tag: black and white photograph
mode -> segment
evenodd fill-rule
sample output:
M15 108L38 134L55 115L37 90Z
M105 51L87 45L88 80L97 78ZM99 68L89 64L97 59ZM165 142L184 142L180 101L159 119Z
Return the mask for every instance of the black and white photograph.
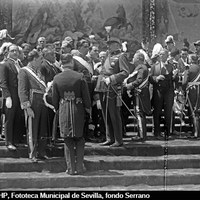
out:
M167 192L200 191L200 0L0 0L0 195L1 199L27 199L32 198L51 199L71 199L75 198L86 199L154 199L159 196L172 198L174 194ZM155 192L167 191L164 195Z

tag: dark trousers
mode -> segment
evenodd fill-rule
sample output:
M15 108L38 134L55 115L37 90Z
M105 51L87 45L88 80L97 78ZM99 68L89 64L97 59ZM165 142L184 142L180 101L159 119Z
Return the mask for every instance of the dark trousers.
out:
M51 140L52 138L53 130L54 126L53 128L54 123L54 119L55 115L54 111L50 108L48 108L48 125L49 123L48 127L49 127L47 138L48 136L48 140Z
M111 94L110 93L108 98L106 94L106 93L100 93L100 99L102 107L103 116L106 128L106 137L107 141L111 142L115 142L120 144L123 143L122 134L122 130L121 111L121 107L117 106L117 104L116 95Z
M96 103L92 108L92 120L95 127L95 128L94 132L95 136L99 136L97 134L99 131L101 135L105 135L105 126L102 114L102 111L98 109Z
M123 135L125 135L126 131L126 125L128 124L128 120L130 113L129 111L123 103L121 107L121 111L122 127ZM128 107L130 110L131 106L132 98L129 97L127 93L127 91L128 90L124 89L122 94L122 98L124 102Z
M70 172L74 173L75 171L77 172L81 172L83 171L84 151L85 141L83 137L76 138L66 137L64 140L64 153L67 166L67 170Z
M33 97L33 102L31 107L33 110L34 114L34 118L32 118L32 127L31 124L28 124L28 130L29 128L28 134L29 154L29 158L37 157L38 156L42 156L46 155L46 153L47 137L49 128L48 119L48 109L43 103L42 99L43 95L42 94L38 94ZM32 129L32 135L30 135L30 129Z
M23 110L22 110L20 105L19 100L15 100L13 97L12 102L12 107L10 108L5 107L5 122L4 129L6 145L13 144L21 143L23 139L23 136L26 132L25 126L25 122Z
M154 109L153 113L154 125L154 135L157 136L161 134L160 125L160 119L162 112L163 107L164 109L164 113L166 129L167 136L168 134L169 136L172 131L172 109L174 101L174 92L172 89L168 89L164 90L154 89L153 92L153 97L152 101Z

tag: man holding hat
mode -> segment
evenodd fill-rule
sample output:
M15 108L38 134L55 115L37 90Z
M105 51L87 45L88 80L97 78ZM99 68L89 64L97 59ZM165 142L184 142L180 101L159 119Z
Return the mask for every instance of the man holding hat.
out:
M105 61L102 67L101 73L98 78L97 85L95 90L100 93L100 100L101 102L103 115L106 127L106 141L100 145L109 145L112 147L118 147L123 145L122 134L122 123L121 119L120 108L122 104L121 99L121 85L126 77L128 77L129 72L129 68L127 59L121 51L121 44L118 38L111 37L107 43L109 48Z

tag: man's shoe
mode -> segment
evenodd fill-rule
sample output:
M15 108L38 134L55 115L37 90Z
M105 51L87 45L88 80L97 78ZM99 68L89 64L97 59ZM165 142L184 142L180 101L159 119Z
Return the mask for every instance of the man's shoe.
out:
M155 139L158 140L162 140L165 139L161 136L155 136Z
M46 155L42 156L40 155L36 157L41 160L46 160L50 158Z
M14 145L10 144L7 146L8 150L12 150L15 151L17 149Z
M38 161L39 160L35 157L31 158L31 160L33 163L37 163Z
M87 171L85 167L81 170L77 170L77 174L79 175L83 174Z
M113 144L115 142L107 141L105 142L100 144L100 146L108 146Z
M119 144L120 143L113 143L113 144L109 146L111 147L119 147L123 146L123 143Z
M75 175L76 173L74 171L70 170L66 170L66 173L70 175Z

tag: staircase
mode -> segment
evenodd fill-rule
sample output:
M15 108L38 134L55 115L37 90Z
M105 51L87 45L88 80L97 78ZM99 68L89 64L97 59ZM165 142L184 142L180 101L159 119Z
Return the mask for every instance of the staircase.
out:
M131 140L132 137L137 135L137 128L132 117L129 118L130 122L127 126L127 135L124 139L124 146L116 148L108 147L103 147L96 143L86 143L85 150L85 158L84 163L87 170L85 174L71 176L65 173L66 167L65 161L63 157L63 141L61 140L54 146L49 146L47 152L50 159L46 161L40 161L37 163L32 163L28 158L28 152L27 147L20 147L15 151L8 151L3 140L0 143L0 189L3 190L80 190L96 191L95 190L174 190L200 190L200 140L196 140L188 137L188 133L183 132L176 136L173 136L172 140L167 141L163 140L155 140L152 136L152 116L147 117L148 137L147 141L143 143ZM178 126L178 119L176 116L176 129L180 132L180 126ZM185 127L182 127L182 131L187 131L188 127L187 122Z

